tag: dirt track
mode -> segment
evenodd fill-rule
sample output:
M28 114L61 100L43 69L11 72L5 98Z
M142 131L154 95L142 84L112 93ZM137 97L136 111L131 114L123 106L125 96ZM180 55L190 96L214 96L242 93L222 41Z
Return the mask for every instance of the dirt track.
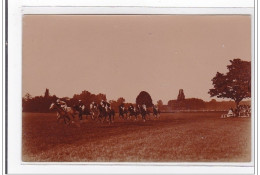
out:
M221 113L184 113L162 114L160 119L152 119L142 123L141 119L137 121L126 121L120 120L117 115L115 121L112 125L97 123L88 119L78 127L76 125L66 126L62 122L57 123L55 114L23 113L23 144L22 153L23 161L35 162L40 161L53 161L57 162L64 161L74 162L72 161L95 162L100 161L119 162L210 162L241 162L250 161L251 151L251 118L232 118L220 119Z

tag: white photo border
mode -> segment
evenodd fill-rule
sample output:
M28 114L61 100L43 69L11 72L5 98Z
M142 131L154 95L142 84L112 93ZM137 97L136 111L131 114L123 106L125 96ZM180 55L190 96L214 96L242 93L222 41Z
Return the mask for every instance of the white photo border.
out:
M62 163L58 162L48 163L23 163L21 159L22 118L21 109L21 88L22 81L21 77L22 67L22 19L23 15L30 14L91 14L162 14L192 14L197 15L216 14L235 15L233 14L251 15L252 37L251 43L252 53L252 77L255 81L253 88L257 85L257 76L254 72L258 72L257 65L256 53L254 37L255 37L255 17L254 8L247 4L241 8L237 7L233 8L227 7L173 7L135 6L129 7L123 6L119 7L111 6L81 6L77 4L69 6L50 6L36 5L30 1L24 1L24 5L20 2L16 4L12 4L13 9L8 12L9 19L8 39L8 127L6 128L3 122L3 129L7 128L8 147L8 156L7 169L8 174L95 174L113 174L117 173L124 174L206 174L255 174L255 163L258 159L253 157L257 151L255 145L257 141L256 139L255 130L257 130L257 117L254 118L258 112L256 106L257 102L256 98L251 101L255 101L252 116L252 141L256 141L252 145L252 161L249 163L175 163L90 163L80 162ZM257 89L254 88L252 96L257 95ZM35 5L28 6L29 2ZM4 140L3 145L6 144Z

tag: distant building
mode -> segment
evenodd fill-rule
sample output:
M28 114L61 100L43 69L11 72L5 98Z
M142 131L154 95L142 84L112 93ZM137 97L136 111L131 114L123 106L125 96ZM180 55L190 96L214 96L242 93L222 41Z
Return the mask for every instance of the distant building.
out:
M180 89L179 92L177 99L177 101L181 101L185 100L185 97L183 89Z

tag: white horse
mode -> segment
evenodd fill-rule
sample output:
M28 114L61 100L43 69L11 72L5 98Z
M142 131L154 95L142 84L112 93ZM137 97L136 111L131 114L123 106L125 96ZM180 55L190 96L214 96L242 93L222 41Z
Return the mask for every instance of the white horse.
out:
M56 104L57 103L53 103L51 104L49 109L52 110L56 110L57 112L57 119L58 121L63 118L64 119L64 123L66 124L70 122L72 116L72 119L74 119L76 114L78 113L77 111L70 107L67 107L63 108Z

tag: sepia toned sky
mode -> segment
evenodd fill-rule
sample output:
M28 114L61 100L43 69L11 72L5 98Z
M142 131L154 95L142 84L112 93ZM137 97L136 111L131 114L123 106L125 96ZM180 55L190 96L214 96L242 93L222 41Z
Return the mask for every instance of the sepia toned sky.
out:
M43 95L45 88L49 88L51 95L55 94L59 97L70 97L86 89L92 93L105 93L108 100L124 97L127 102L134 102L139 92L144 90L150 93L154 103L160 99L166 104L169 100L177 98L179 89L184 89L185 98L200 98L207 101L211 99L208 92L212 85L211 79L215 76L216 72L227 72L226 68L230 59L239 58L246 60L251 60L251 31L250 16L233 15L24 15L23 20L22 87L24 96L28 91L32 96Z

